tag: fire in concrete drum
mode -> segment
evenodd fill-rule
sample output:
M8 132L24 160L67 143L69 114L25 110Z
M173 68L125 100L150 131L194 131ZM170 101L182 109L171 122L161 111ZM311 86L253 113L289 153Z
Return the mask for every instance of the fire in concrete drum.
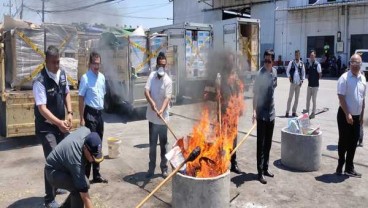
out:
M178 173L174 176L172 183L172 206L175 208L186 208L190 207L203 208L224 208L229 207L230 199L230 172L228 171L223 174L216 177L208 178L197 178L185 175Z

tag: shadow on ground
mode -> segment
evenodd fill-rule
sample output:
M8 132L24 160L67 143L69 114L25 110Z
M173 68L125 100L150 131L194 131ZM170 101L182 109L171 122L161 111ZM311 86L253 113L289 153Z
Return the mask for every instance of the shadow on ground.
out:
M340 183L344 181L348 178L349 178L348 176L344 175L337 175L334 173L332 174L324 174L320 176L315 177L316 180L320 182L327 183Z
M273 163L275 167L279 168L279 169L291 172L304 172L306 171L301 171L294 169L288 167L282 164L281 159L277 160L275 160L274 163Z
M0 139L0 151L5 151L9 150L20 149L35 146L41 145L38 139L34 136L24 136L26 137L22 137L10 138Z
M337 151L338 150L338 146L336 145L327 145L327 150L332 151Z
M237 188L244 184L245 182L249 181L258 180L257 174L253 173L248 173L242 172L241 174L236 176L232 178L231 177L231 182L233 182L236 186Z
M150 183L150 180L156 178L161 177L161 174L155 174L151 177L150 178L146 178L146 176L147 172L138 172L133 174L125 176L123 179L124 181L137 186L143 189L144 189L147 184Z
M28 197L30 198L21 199L8 206L8 208L16 208L33 207L43 207L43 197Z

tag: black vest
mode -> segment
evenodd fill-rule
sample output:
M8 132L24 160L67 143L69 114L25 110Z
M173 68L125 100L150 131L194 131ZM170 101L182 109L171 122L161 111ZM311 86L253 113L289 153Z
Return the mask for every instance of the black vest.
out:
M290 72L291 82L292 84L294 80L294 76L296 65L295 61L293 61L291 67ZM300 79L302 82L302 72L303 62L301 61L299 61L298 67L297 67Z
M317 67L319 63L315 61L316 62L311 63L309 67L308 68L308 86L311 87L319 87L319 74L317 70Z
M59 84L58 86L55 81L48 76L45 67L40 73L36 79L38 81L45 87L46 92L47 102L46 106L49 111L56 117L61 120L65 120L65 106L66 88L67 82L66 78L65 71L61 70ZM45 122L46 120L39 111L37 106L35 105L34 109L35 117L35 122L36 132L43 131L59 131L58 127L47 122Z

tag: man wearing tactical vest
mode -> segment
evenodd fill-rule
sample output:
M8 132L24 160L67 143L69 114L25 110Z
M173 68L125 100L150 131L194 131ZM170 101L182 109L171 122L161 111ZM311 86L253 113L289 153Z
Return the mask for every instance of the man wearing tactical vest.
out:
M312 119L315 117L316 109L316 101L319 84L319 80L322 76L322 72L320 63L315 60L316 55L314 50L311 50L310 55L310 63L307 69L308 79L307 97L306 104L306 110L309 115L310 105L310 101L312 97L313 105L312 112L310 115L310 119Z
M300 59L300 51L296 49L295 54L295 60L291 61L288 66L286 72L288 77L290 81L289 97L288 97L286 114L285 117L289 117L289 113L291 105L291 102L293 98L293 97L295 93L295 97L294 104L292 110L292 116L295 117L298 115L296 113L297 109L300 91L303 81L305 78L305 68L303 63Z
M46 60L45 58L46 65L39 74L38 74L33 83L33 93L35 101L35 106L34 110L35 118L35 127L36 137L41 141L45 157L46 159L49 154L62 140L70 130L72 126L72 118L73 114L68 84L65 71L59 69L60 57L58 48L54 46L48 46L46 53ZM55 200L54 192L58 193L45 178L45 189L46 195L44 199L46 207L60 207ZM65 113L65 107L67 111L67 120ZM59 193L66 192L64 191L59 191Z

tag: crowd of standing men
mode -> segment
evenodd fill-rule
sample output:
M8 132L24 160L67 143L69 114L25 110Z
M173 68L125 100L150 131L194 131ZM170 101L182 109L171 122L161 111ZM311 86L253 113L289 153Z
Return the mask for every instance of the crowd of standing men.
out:
M89 70L81 77L79 89L79 101L80 123L82 127L71 133L73 114L69 87L65 71L59 69L59 50L54 46L48 46L46 53L45 66L34 80L33 89L35 100L35 125L37 138L41 141L46 161L44 176L45 180L45 207L92 207L92 203L88 193L89 183L108 183L108 180L101 176L99 163L103 161L102 148L102 142L104 130L104 122L102 116L102 111L104 107L104 95L106 94L105 77L100 71L101 57L97 52L91 52L89 59ZM359 71L362 61L359 55L354 54L350 60L350 70L342 75L339 79L337 92L340 104L337 116L339 135L338 151L339 155L339 160L336 173L340 175L344 166L346 175L357 177L362 177L359 173L355 171L353 161L363 121L365 103L366 85L365 76ZM168 150L167 127L172 89L172 80L167 72L165 55L160 53L156 60L157 64L149 76L145 88L145 95L149 105L146 113L149 129L149 163L146 178L152 177L156 166L156 143L160 140L161 154L161 172L164 179L168 174L168 167L165 155ZM263 184L267 183L265 176L274 177L269 168L269 159L275 122L275 110L274 93L277 86L277 72L273 65L275 56L273 50L266 50L263 56L264 64L260 69L255 79L253 103L253 123L257 123L257 162L258 180ZM315 59L315 51L310 52L310 63L306 69L300 58L300 51L296 50L295 59L288 64L287 73L290 83L289 97L285 116L289 117L292 98L295 97L291 115L296 117L300 89L308 73L308 82L306 112L310 111L310 99L314 100L310 118L314 118L316 113L316 103L319 81L322 75L320 65ZM227 68L223 70L223 84L220 89L224 97L239 93L239 87L227 81L234 78L239 79L233 66L233 59L230 54L227 60ZM61 206L55 200L55 195L66 193L66 189L71 193ZM231 160L231 172L241 173L234 156ZM88 180L92 168L92 181ZM225 107L227 99L222 99Z

